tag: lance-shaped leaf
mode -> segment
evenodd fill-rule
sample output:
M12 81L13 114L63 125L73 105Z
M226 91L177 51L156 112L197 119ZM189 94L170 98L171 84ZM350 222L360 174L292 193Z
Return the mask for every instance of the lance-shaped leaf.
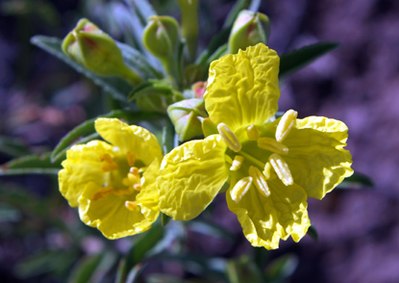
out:
M60 168L60 163L52 163L50 157L50 153L46 153L41 155L30 155L15 159L8 162L0 166L0 176L12 175L31 174L57 174Z
M312 44L285 54L280 57L280 71L279 76L281 77L286 75L312 62L321 56L333 50L339 46L335 43L318 43L316 44Z

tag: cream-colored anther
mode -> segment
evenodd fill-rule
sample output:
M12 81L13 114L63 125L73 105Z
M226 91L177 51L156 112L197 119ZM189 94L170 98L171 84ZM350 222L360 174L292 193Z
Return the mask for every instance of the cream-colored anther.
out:
M254 166L250 166L248 171L249 175L253 178L254 184L258 191L266 197L267 197L270 195L270 191L265 177L262 173L258 168Z
M249 140L257 140L259 137L259 133L255 125L251 125L247 127L246 132L247 130L247 135Z
M276 141L275 139L266 137L262 137L257 140L257 146L261 148L267 150L271 152L282 154L287 154L289 150L285 145L281 143Z
M228 147L233 151L235 152L239 152L240 151L242 146L241 145L237 137L226 124L222 123L219 123L217 126L218 131L221 136L225 142Z
M275 137L278 142L282 142L289 133L294 126L296 121L297 116L297 112L291 109L284 113L284 114L281 118L277 126Z
M262 172L266 179L266 180L270 179L271 175L271 170L272 168L270 162L266 162L264 168L263 172Z
M293 178L290 170L288 165L284 159L279 155L274 153L275 154L270 155L269 160L271 165L276 173L278 177L283 183L286 187L293 184Z
M241 200L243 196L247 193L253 181L252 177L247 176L239 180L230 191L230 195L233 201L237 203Z
M125 201L124 206L125 204L125 206L128 210L133 211L137 210L137 203L134 201Z
M242 164L245 159L244 157L240 155L236 155L234 158L234 161L233 159L232 164L230 168L230 171L236 171L240 169L242 165Z

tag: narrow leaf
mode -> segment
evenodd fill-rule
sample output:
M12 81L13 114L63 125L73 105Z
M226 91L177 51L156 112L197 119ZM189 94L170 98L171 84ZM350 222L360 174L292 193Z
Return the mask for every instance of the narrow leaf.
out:
M312 44L285 54L281 55L280 62L280 77L284 76L312 62L321 56L337 48L339 44L333 43L318 43L316 44Z
M266 278L266 282L274 283L285 282L284 280L290 277L296 269L298 265L298 260L296 256L288 254L286 254L274 260L267 268L265 272Z
M338 187L342 189L353 189L370 188L374 186L374 184L371 178L366 175L356 172L353 175L345 179L344 180Z
M0 136L0 152L12 157L20 157L26 155L30 153L30 151L28 147L18 139L2 136Z
M0 176L12 175L29 174L57 174L60 168L60 164L56 163L52 163L50 159L50 153L39 155L30 155L15 159L0 166Z

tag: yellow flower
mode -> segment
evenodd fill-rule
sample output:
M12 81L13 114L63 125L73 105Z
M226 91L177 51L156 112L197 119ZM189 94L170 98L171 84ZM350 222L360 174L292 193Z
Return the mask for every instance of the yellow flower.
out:
M158 199L159 195L155 182L159 172L159 165L162 155L160 146L155 136L146 129L134 125L130 126L117 119L100 118L95 121L95 128L105 141L95 140L85 144L75 145L68 150L66 159L62 164L63 168L59 173L59 185L60 191L72 207L78 207L81 220L87 225L98 228L108 239L115 239L139 233L148 230L159 215Z
M310 225L307 210L307 197L321 199L346 177L352 174L350 153L345 148L347 137L347 127L343 122L323 117L314 116L303 119L297 119L297 112L289 110L280 118L272 121L278 107L279 89L278 82L279 58L275 51L262 44L258 44L234 55L227 55L212 63L209 72L208 85L204 98L209 117L217 129L218 134L210 135L204 139L187 142L173 150L163 158L158 182L160 189L160 210L176 220L189 220L199 215L211 202L220 191L225 183L229 184L226 194L229 209L236 214L246 237L253 246L262 246L268 249L278 249L280 239L286 240L290 235L296 243L305 235Z

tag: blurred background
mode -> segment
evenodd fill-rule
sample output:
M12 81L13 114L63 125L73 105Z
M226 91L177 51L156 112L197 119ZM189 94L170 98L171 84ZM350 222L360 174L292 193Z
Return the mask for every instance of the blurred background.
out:
M338 283L345 282L382 283L399 282L399 147L399 2L394 0L318 0L287 0L283 1L262 1L260 11L270 16L272 30L269 45L281 54L303 46L321 41L338 42L339 48L281 81L282 96L280 103L280 110L297 109L300 116L321 115L343 120L350 128L348 146L352 153L354 170L372 177L375 186L369 189L337 190L328 195L324 201L311 201L309 210L313 226L318 230L318 240L307 237L298 244L283 243L281 249L268 253L272 259L287 254L294 255L296 268L286 282L315 282ZM63 38L80 17L87 17L118 39L122 36L115 27L115 22L124 12L122 1L22 0L0 0L0 136L13 138L12 142L24 149L37 153L52 149L66 132L83 121L105 112L106 98L99 89L60 61L29 43L32 35L41 34ZM58 192L56 178L45 176L23 176L19 177L2 177L0 185L0 277L2 282L65 282L65 275L83 255L93 255L107 245L99 234L80 224L75 211L69 208ZM232 258L249 252L251 248L243 237L233 214L229 213L224 201L220 198L212 209L218 217L215 221L236 238L230 243L210 238L193 228L189 230L188 246L192 251L213 257ZM234 1L202 0L201 46L206 46L211 36L219 31ZM159 14L179 15L175 1L152 1ZM10 151L0 153L0 162L4 163L21 153ZM113 244L122 251L129 243L123 240Z

